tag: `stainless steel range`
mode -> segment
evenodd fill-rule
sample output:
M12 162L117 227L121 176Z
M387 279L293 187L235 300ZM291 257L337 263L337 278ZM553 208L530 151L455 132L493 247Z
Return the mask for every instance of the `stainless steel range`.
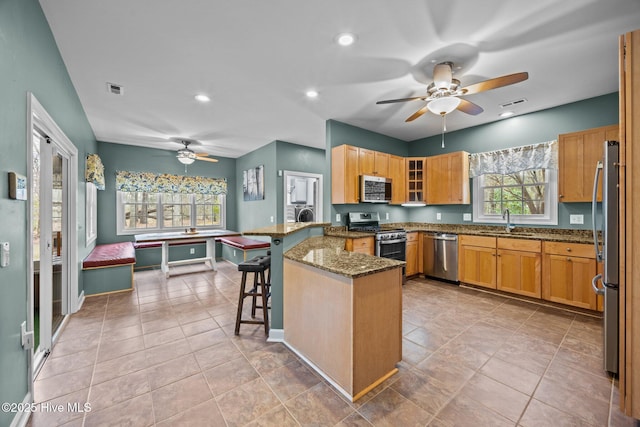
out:
M407 238L406 231L402 229L383 230L380 226L379 213L372 213L352 212L348 214L348 231L375 232L375 255L380 257L389 258L402 261L406 261L406 242Z

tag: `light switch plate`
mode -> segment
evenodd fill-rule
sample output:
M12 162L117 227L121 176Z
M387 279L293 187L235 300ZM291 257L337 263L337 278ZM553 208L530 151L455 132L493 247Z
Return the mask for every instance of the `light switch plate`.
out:
M341 214L337 213L336 216L336 222L339 223L341 222Z
M584 215L580 214L571 214L570 217L570 224L584 224Z
M387 211L386 216L386 220L389 220L390 219L390 215Z
M472 221L472 214L470 213L464 213L463 216L463 220L466 221Z
M441 220L442 218L442 216L440 212L439 212L437 213L436 214L436 220Z

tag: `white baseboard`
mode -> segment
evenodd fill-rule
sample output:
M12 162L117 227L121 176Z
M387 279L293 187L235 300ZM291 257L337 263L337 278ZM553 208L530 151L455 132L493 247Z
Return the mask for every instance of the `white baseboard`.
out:
M284 342L284 330L282 329L270 329L269 334L269 338L268 336L267 342Z
M76 312L80 310L85 300L85 298L84 289L79 296L76 302L76 310L73 312Z
M10 427L24 427L27 425L31 412L29 411L18 411L11 422ZM32 397L30 392L28 392L21 403L26 406L32 403L33 401Z

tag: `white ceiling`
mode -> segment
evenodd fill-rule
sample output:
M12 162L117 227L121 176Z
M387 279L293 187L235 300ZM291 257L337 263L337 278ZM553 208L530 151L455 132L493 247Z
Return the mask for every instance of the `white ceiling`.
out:
M449 131L499 120L500 104L525 97L527 102L514 109L518 115L617 91L618 85L618 34L640 28L640 0L268 0L39 0L97 140L175 150L180 146L168 140L173 137L193 138L201 142L195 150L233 159L277 139L318 148L325 147L325 120L333 119L408 141L439 134L442 121L430 112L408 124L403 120L425 104L417 102L376 106L376 101L424 94L432 74L433 62L450 61L461 68L453 75L465 85L511 73L529 71L528 81L466 97L484 108L484 113L472 117L456 110L446 118ZM357 34L357 42L344 48L334 42L337 34L347 31ZM124 96L116 96L107 92L106 82L123 85ZM197 103L193 97L200 92L211 96L208 104ZM305 92L312 87L320 93L318 99L306 99Z

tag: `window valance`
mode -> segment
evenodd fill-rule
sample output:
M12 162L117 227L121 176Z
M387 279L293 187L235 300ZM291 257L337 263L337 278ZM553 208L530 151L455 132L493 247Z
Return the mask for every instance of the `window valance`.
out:
M525 170L536 169L558 169L558 155L557 140L547 142L531 145L504 149L496 151L480 153L475 153L470 155L470 176L474 177L486 174L510 174Z
M100 158L97 154L89 154L86 156L85 177L85 181L94 183L98 191L99 190L105 190L104 166Z
M227 193L227 183L226 178L217 178L184 176L168 174L158 174L147 172L116 171L116 190L126 192L168 193L201 194L213 194L218 195Z

